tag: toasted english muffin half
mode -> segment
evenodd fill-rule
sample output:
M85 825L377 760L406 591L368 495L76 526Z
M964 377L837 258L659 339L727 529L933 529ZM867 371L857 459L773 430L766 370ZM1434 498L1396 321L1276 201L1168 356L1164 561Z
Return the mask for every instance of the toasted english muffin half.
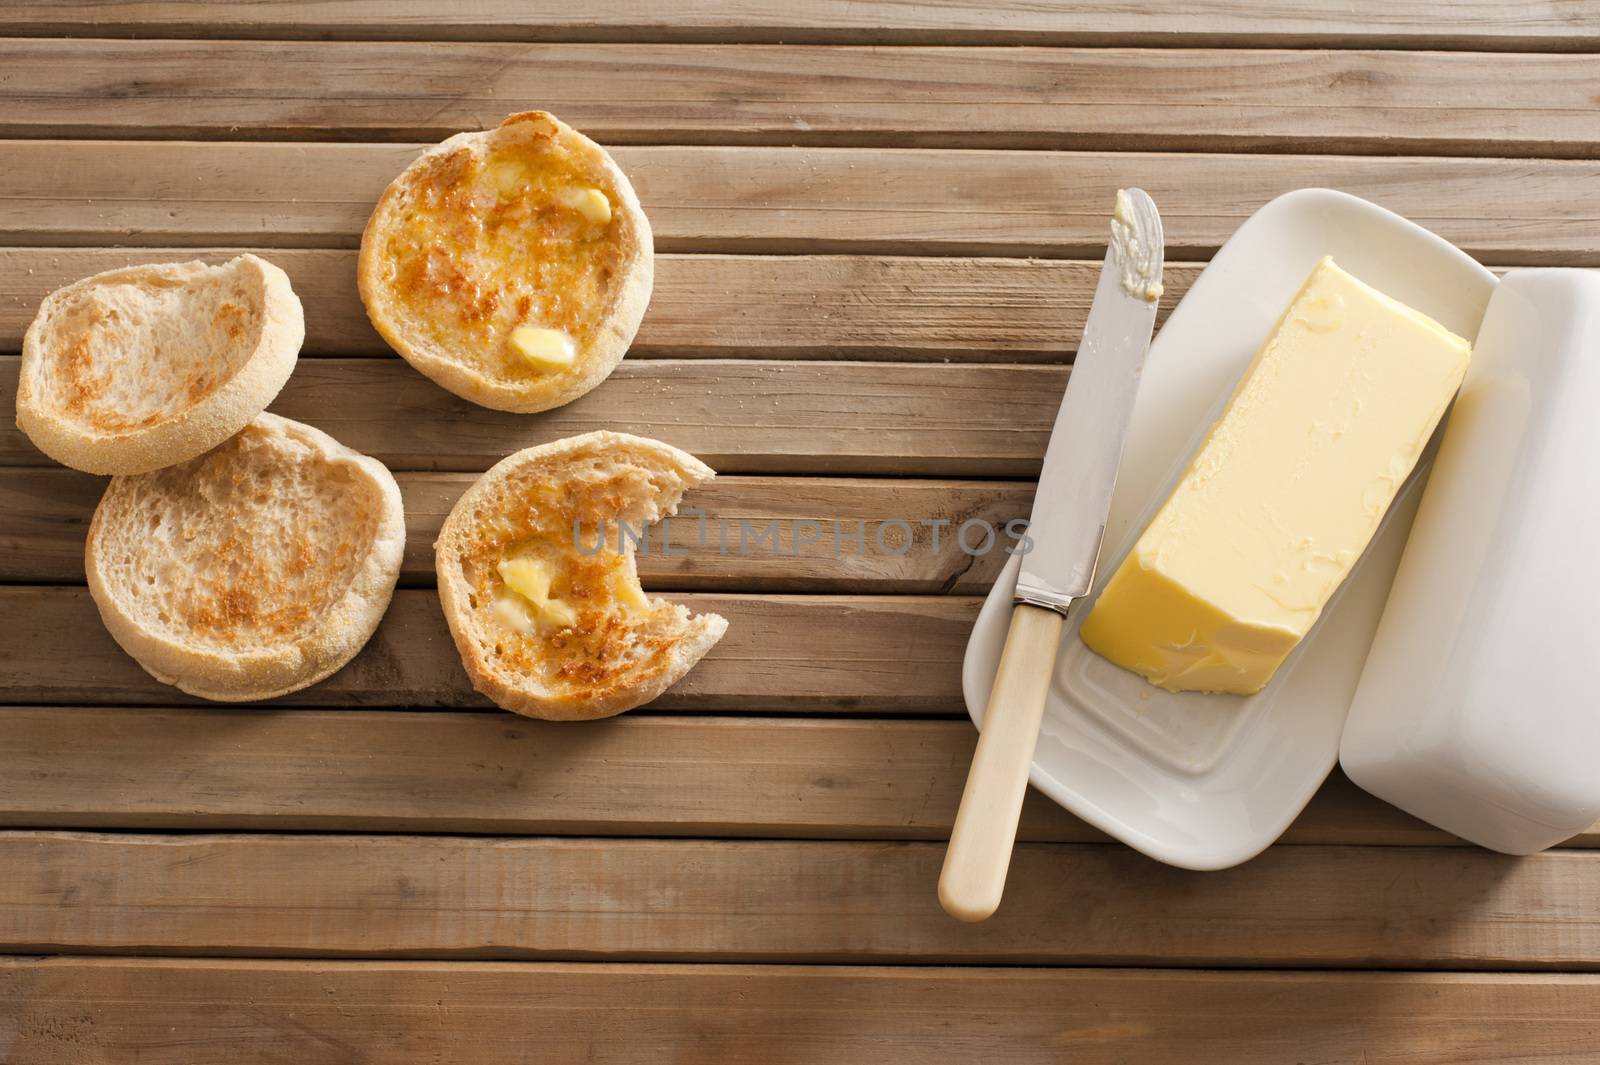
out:
M23 340L16 423L41 451L67 466L98 474L138 474L183 462L212 449L241 429L272 401L292 372L304 337L303 310L283 270L255 256L244 254L216 267L199 261L135 266L103 272L58 289L45 299Z
M654 275L651 229L627 177L600 146L545 112L514 113L494 130L458 134L427 150L386 188L364 231L358 265L358 287L369 317L380 334L412 365L449 391L489 408L531 413L562 405L593 389L613 371L632 341L648 303Z
M342 668L368 641L392 597L404 546L404 517L398 486L386 467L309 426L264 412L225 443L196 459L147 474L113 478L94 514L85 551L89 589L112 636L152 677L192 694L221 702L266 699L308 686Z
M693 615L681 605L647 597L638 583L632 534L674 512L685 489L713 478L713 471L690 454L653 440L603 430L520 451L497 464L467 490L448 515L435 546L439 593L447 622L473 686L505 709L534 718L577 720L608 717L651 701L683 676L724 634L727 620L713 614Z

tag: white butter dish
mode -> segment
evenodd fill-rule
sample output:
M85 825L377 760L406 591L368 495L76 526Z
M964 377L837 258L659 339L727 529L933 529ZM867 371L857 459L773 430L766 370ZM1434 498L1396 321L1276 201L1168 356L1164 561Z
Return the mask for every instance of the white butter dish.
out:
M1420 474L1402 490L1364 556L1315 626L1263 691L1251 697L1165 692L1089 652L1077 635L1082 617L1172 487L1281 313L1317 262L1327 254L1358 278L1421 311L1462 337L1473 338L1495 283L1494 275L1438 237L1373 204L1331 190L1307 189L1280 196L1247 220L1200 274L1150 348L1110 511L1096 586L1067 618L1030 778L1039 790L1088 822L1156 859L1192 869L1218 869L1241 863L1271 844L1301 810L1336 763L1342 727L1410 525ZM967 648L962 681L968 710L979 727L1004 643L1019 559L1012 558L983 606Z
M1600 820L1600 705L1595 686L1600 610L1600 498L1595 491L1600 452L1600 277L1586 271L1553 269L1512 272L1497 285L1484 317L1467 377L1452 412L1345 725L1339 758L1347 774L1365 790L1443 829L1495 850L1524 855L1558 843Z

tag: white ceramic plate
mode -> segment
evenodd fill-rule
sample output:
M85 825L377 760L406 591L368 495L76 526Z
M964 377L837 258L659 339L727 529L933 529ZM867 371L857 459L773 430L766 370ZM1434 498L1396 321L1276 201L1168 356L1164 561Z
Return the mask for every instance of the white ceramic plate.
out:
M1373 204L1336 191L1309 188L1283 195L1256 211L1221 249L1170 317L1151 347L1110 514L1096 588L1069 614L1031 774L1034 786L1089 823L1160 861L1193 869L1222 869L1252 858L1279 836L1310 799L1336 762L1342 727L1420 495L1421 468L1397 499L1371 545L1316 625L1264 690L1252 697L1165 692L1089 653L1077 636L1078 622L1170 490L1274 323L1318 260L1328 254L1353 275L1425 313L1463 337L1475 338L1495 277L1444 240ZM963 674L964 697L973 720L979 726L1003 645L1020 558L1012 558L985 602L967 648Z

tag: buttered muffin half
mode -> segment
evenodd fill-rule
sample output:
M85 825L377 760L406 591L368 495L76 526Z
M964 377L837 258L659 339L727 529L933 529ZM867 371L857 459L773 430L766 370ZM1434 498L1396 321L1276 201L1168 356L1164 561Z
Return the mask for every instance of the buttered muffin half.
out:
M531 413L562 405L591 390L610 374L632 343L648 302L654 275L651 229L627 178L600 146L544 111L514 114L493 130L459 134L426 151L387 187L364 231L358 267L359 290L372 324L407 361L447 390L489 408Z
M647 596L639 585L633 543L642 528L674 512L685 489L713 478L712 469L685 452L653 440L609 432L594 432L517 452L492 468L462 496L446 519L435 547L441 605L473 687L507 710L536 718L578 720L614 715L652 700L685 674L724 634L728 622L714 614L693 615L683 606Z
M111 636L156 679L210 700L233 701L271 698L309 685L337 671L359 651L376 629L395 588L406 536L400 490L386 467L309 426L264 412L224 444L199 457L155 472L112 479L92 519L85 556L88 585Z

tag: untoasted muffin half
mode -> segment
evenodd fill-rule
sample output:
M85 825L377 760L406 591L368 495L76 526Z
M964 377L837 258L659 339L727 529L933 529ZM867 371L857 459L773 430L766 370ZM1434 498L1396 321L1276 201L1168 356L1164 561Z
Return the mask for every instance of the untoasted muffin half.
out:
M342 668L371 637L393 594L404 546L405 532L400 492L388 468L309 426L264 412L226 443L195 459L145 475L113 477L94 515L85 551L88 585L106 626L115 640L155 678L196 696L219 701L266 699L308 686Z
M473 687L507 710L532 717L577 721L614 715L652 700L686 673L723 636L728 622L714 614L692 615L685 607L645 595L637 577L632 534L674 511L685 489L714 477L712 469L685 452L653 440L609 432L595 432L520 451L495 465L462 496L446 519L435 547L441 605Z
M135 474L186 461L220 444L243 427L272 401L292 372L304 335L302 307L282 269L252 255L243 255L221 265L192 262L135 266L103 272L58 289L46 298L24 337L17 400L16 423L41 450L64 465L99 474Z
M495 409L528 413L562 405L591 390L610 374L631 344L648 303L653 277L652 234L631 183L602 147L545 112L514 113L493 130L459 134L426 151L388 186L364 230L358 266L359 291L371 321L387 341L417 369L456 395Z

